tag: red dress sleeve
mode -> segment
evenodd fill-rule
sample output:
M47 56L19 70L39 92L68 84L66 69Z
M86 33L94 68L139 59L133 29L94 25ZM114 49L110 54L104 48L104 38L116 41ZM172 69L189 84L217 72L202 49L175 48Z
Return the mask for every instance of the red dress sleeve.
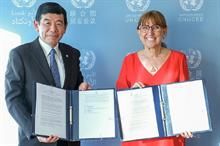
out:
M119 76L116 82L116 88L118 89L129 88L129 84L127 80L127 63L126 59L127 61L126 56L123 61L122 66L120 71Z
M187 62L186 56L184 54L183 56L180 63L180 68L179 81L184 81L189 80L189 72Z

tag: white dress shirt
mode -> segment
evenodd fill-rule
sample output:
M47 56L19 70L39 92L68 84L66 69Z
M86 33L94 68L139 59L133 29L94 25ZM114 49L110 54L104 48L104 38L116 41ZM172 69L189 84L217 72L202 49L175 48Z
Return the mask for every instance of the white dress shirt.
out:
M59 72L61 85L61 89L64 85L65 75L65 70L63 61L61 52L60 51L58 47L58 43L54 48L56 52L55 57L57 64ZM44 53L46 58L49 65L50 67L50 52L52 48L50 47L52 46L50 46L40 39L40 38L39 36L39 41Z

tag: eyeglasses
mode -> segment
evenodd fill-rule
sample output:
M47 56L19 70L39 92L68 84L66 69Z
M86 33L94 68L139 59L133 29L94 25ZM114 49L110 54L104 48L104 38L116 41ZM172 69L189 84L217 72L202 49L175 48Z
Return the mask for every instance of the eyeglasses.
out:
M147 25L140 25L139 28L142 32L147 33L145 32L149 32L149 30L150 30L154 32L159 32L161 30L161 26L159 25L155 25L157 24L151 26Z

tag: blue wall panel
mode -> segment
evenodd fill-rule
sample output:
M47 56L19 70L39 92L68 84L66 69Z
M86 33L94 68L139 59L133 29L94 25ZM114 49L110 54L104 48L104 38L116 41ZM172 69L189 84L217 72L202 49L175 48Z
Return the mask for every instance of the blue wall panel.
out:
M140 0L52 0L59 3L67 10L68 14L69 23L67 31L62 41L71 45L77 48L81 51L81 65L83 73L87 81L95 88L99 88L114 87L121 65L123 57L129 52L132 52L142 48L136 32L136 26L139 16L145 11L153 9L160 10L166 17L168 25L168 33L165 41L168 47L174 49L183 51L187 56L191 74L191 79L204 79L206 83L210 107L210 112L213 128L213 132L199 134L194 138L187 141L187 145L194 146L220 146L220 117L218 114L220 102L220 76L220 51L219 47L220 35L220 0ZM36 10L39 5L47 0L0 0L0 29L15 33L21 36L22 43L28 42L36 38L37 34L34 29L33 22ZM83 146L115 146L119 145L119 136L116 139L92 141L83 141Z

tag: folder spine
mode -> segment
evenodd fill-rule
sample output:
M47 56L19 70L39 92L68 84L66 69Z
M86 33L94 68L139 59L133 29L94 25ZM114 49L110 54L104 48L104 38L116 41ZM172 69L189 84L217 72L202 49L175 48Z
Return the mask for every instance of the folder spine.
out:
M70 125L72 125L72 118L73 118L72 114L73 114L72 110L72 106L70 104L69 111L69 118L70 116L69 121Z
M158 86L159 90L160 103L161 107L161 113L163 126L163 130L166 137L167 135L167 131L166 120L167 116L166 118L165 105L166 107L165 103L166 105L165 101L164 96L166 96L164 93L164 87L162 86Z
M70 91L67 91L66 95L67 94L66 98L67 96L67 101L66 99L67 103L67 107L66 105L67 111L67 119L66 117L67 123L66 121L67 125L67 131L66 129L67 133L67 139L70 140L72 139L72 133L73 135L72 130L73 125L72 127L73 122L72 119L73 121L72 108L72 96Z
M152 87L154 98L155 109L157 122L159 135L160 137L164 137L165 136L164 125L165 122L164 119L163 106L161 100L161 93L160 88L159 86L155 86L153 87Z
M164 120L165 134L167 136L172 136L173 134L173 129L172 125L170 111L171 113L169 106L168 96L167 89L167 85L160 85L162 101L163 105Z

